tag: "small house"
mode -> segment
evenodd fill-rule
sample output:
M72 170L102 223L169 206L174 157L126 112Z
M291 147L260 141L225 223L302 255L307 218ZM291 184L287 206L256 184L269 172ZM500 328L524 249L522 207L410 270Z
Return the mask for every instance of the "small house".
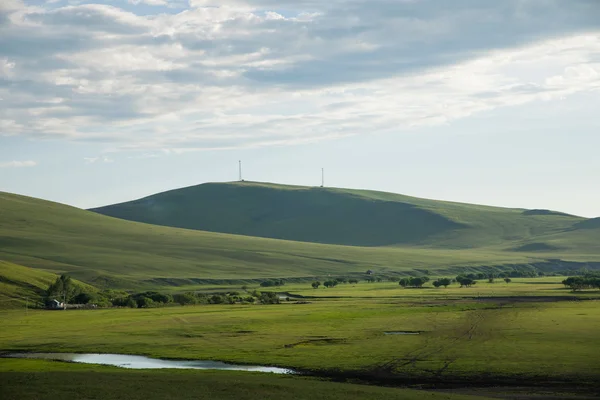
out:
M366 273L368 275L373 275L374 272L371 270L367 270Z
M63 309L65 304L55 299L54 299L49 302L48 308L53 309Z

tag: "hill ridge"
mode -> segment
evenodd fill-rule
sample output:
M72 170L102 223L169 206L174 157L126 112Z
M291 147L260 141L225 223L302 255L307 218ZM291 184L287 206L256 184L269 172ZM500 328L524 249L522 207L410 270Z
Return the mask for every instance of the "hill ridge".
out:
M207 183L170 190L131 201L90 209L94 212L122 219L181 228L307 242L359 246L423 245L438 247L463 248L485 246L511 240L524 240L536 235L556 233L570 229L584 218L553 211L510 208L426 199L399 194L376 191L339 188L290 185L243 181L245 182Z

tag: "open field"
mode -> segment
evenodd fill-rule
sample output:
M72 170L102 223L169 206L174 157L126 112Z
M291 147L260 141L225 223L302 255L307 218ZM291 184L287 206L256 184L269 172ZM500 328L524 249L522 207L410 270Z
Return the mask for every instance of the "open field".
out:
M0 332L0 349L8 351L87 352L136 354L164 358L201 359L289 367L325 376L401 385L442 385L450 383L467 386L487 385L524 385L553 390L577 386L588 394L598 389L600 344L596 336L600 329L600 293L596 291L577 293L575 297L554 279L540 278L482 285L478 288L461 289L456 286L445 289L403 289L392 283L345 285L332 289L305 289L300 285L287 287L288 292L313 295L306 305L290 302L269 306L247 305L215 305L138 309L115 309L47 312L39 311L8 310L1 313L3 328ZM422 332L418 335L385 335L393 331ZM526 294L537 296L527 301ZM136 376L155 374L147 371Z
M456 275L468 269L475 270L487 268L520 265L536 265L548 270L580 267L588 262L600 262L600 250L589 236L594 236L598 230L585 230L586 251L557 253L505 251L501 248L447 249L420 247L359 247L326 245L222 234L156 226L121 220L51 202L0 192L0 259L29 267L60 273L67 272L76 278L100 288L142 289L175 286L240 282L271 277L306 279L317 276L338 275L359 275L372 268L379 274L406 274L425 269L438 273ZM560 256L563 260L582 263L575 264L555 259Z
M485 400L484 397L427 392L408 389L401 389L329 382L308 378L260 374L213 371L133 371L108 367L46 362L34 360L10 360L2 359L0 363L0 391L3 399L36 400L67 398L86 400L96 399L103 400L123 399L134 400L161 400L171 398L186 400L252 400L256 399L279 400L287 398L313 400L360 400L364 399L383 400L416 400L424 398L435 400Z

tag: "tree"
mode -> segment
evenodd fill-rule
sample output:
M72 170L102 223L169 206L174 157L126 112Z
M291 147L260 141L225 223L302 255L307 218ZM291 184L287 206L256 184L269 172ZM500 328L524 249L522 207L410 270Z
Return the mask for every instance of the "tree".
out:
M149 308L154 306L154 302L151 298L143 296L137 299L137 302L138 308Z
M433 286L437 288L440 288L438 287L442 286L441 282L438 280L437 280L433 282Z
M318 289L321 284L319 281L316 281L311 284L311 285L313 289Z
M405 288L408 286L409 286L409 279L407 278L401 278L399 281L399 285Z
M427 282L429 281L429 278L427 277L413 277L409 279L409 285L413 287L420 288Z
M131 297L129 297L126 303L126 306L130 308L138 308L138 305L136 301Z
M193 293L184 293L180 294L177 294L173 295L174 302L175 302L183 306L183 305L192 304L196 304L198 299L197 298Z
M350 279L349 278L348 283L352 284L356 284L360 282L356 279Z
M441 278L443 279L439 279L439 283L446 288L452 283L452 280L448 278Z
M259 299L262 304L279 304L280 302L279 297L277 293L271 292L262 292Z
M76 304L84 304L93 303L97 301L97 295L84 292L82 292L73 297L73 302Z
M55 297L62 301L66 305L77 292L77 288L72 281L71 277L67 274L63 274L57 278L55 282L49 286L46 292L48 298Z
M507 284L511 282L512 281L511 278L506 277L505 279L504 277L504 280Z
M324 286L328 288L337 286L337 281L333 280L328 281L324 282Z
M457 275L456 280L460 285L461 289L463 287L470 287L478 282L469 277L465 276L458 276Z

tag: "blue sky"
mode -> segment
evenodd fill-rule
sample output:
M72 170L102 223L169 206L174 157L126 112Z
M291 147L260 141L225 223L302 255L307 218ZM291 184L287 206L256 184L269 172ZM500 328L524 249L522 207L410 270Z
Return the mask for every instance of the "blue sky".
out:
M468 0L329 0L239 0L224 2L209 0L34 1L4 0L0 3L0 190L39 197L85 208L129 200L169 189L212 181L236 180L238 159L243 160L245 179L318 186L321 167L325 167L327 185L382 190L423 197L524 208L549 208L591 217L600 216L600 156L598 106L600 98L600 3L594 0L507 0L500 2Z

